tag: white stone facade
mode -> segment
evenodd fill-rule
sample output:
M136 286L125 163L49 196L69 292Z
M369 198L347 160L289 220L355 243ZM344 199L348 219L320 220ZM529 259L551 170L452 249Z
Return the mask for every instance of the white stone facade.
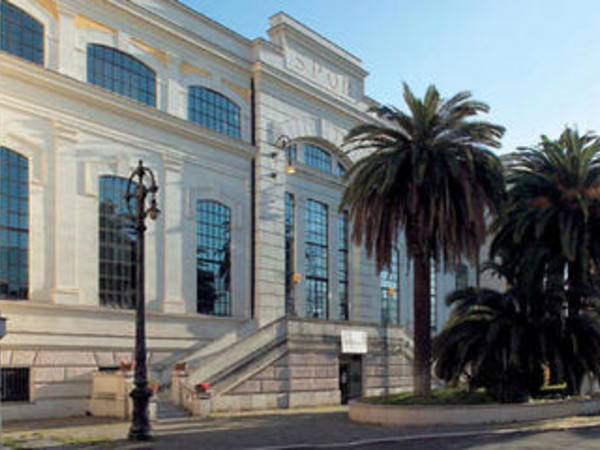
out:
M365 71L358 59L283 13L270 18L269 40L245 38L172 0L9 0L44 25L44 63L40 66L0 51L0 145L26 157L29 164L29 298L0 301L0 309L7 318L7 333L2 343L1 366L30 368L30 402L3 405L4 420L85 414L89 400L92 371L131 359L134 331L134 311L104 308L99 304L99 259L98 180L103 174L127 177L140 159L156 173L160 188L158 200L162 213L146 234L146 268L147 328L150 363L154 371L167 370L176 358L252 323L259 327L285 315L284 193L295 194L297 215L295 264L301 277L295 287L296 308L301 318L305 299L303 206L308 199L317 200L328 206L329 315L332 320L340 316L337 298L338 207L344 185L340 179L297 161L295 174L286 173L286 155L274 144L279 136L317 144L346 166L351 163L340 147L348 129L371 118L366 111L374 102L364 95ZM195 203L203 199L216 200L231 209L231 315L223 318L196 313ZM148 65L156 73L156 108L150 107L87 83L86 50L89 42L115 48ZM381 316L379 277L361 249L351 246L349 253L349 327L378 326ZM241 139L228 137L187 120L187 92L190 85L205 86L229 98L240 107ZM400 314L401 324L409 327L412 314L410 271L403 271ZM438 328L445 318L443 295L454 287L453 276L438 274ZM327 368L328 389L335 390L336 368Z

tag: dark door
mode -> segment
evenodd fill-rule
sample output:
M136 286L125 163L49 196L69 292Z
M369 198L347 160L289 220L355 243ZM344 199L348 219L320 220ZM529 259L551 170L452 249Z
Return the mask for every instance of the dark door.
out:
M341 355L339 358L340 363L339 368L339 387L341 395L341 404L347 404L349 400L361 397L362 393L362 360L360 355Z

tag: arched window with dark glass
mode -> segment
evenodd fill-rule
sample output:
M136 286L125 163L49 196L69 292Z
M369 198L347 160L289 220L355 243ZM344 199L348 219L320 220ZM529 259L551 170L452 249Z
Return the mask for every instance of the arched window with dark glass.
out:
M132 228L132 224L124 197L127 190L128 180L124 178L113 176L101 176L99 180L99 296L101 305L115 308L130 309L135 307L137 238Z
M398 248L393 248L390 267L385 269L380 272L381 307L382 322L385 324L399 324L399 307L400 285L400 256Z
M211 129L219 133L240 139L241 135L241 118L240 107L227 97L217 92L207 88L199 86L190 86L188 92L188 119L203 126Z
M329 314L328 307L328 292L329 288L328 277L328 212L327 205L314 200L308 200L306 203L305 218L305 246L306 276L306 311L308 317L323 318L327 318Z
M132 56L114 48L96 44L87 44L87 79L89 83L130 98L150 106L156 106L156 74L151 68Z
M27 13L21 9L5 0L0 0L0 49L9 53L37 64L42 65L44 61L44 29L42 24Z
M230 291L231 255L230 251L231 239L231 213L228 207L218 202L210 200L199 200L196 206L196 232L197 286L197 313L221 316L231 316L231 295Z
M27 299L29 282L28 277L28 251L29 215L28 161L25 157L5 147L0 147L0 299Z
M332 173L332 157L330 153L319 147L310 143L306 143L304 146L304 163L309 166L330 174Z

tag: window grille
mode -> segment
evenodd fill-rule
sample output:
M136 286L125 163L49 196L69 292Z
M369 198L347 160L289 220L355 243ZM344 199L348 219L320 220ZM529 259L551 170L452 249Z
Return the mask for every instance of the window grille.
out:
M25 157L5 147L0 147L0 299L26 299L28 295L28 253L29 217L28 161Z
M132 56L114 48L96 44L87 44L87 79L89 83L130 98L150 106L156 106L156 75L152 69Z
M339 216L338 229L338 295L340 310L340 320L349 320L349 298L348 293L349 255L348 222L347 212L345 212Z
M124 196L127 190L128 180L124 178L113 176L102 176L99 180L99 296L101 305L115 308L130 309L135 307L136 274L137 266L136 262L137 238L134 232Z
M230 209L219 202L208 200L197 201L196 213L197 269L197 313L221 316L231 315L231 301L230 284L231 258L230 254L231 234L230 230L231 224L231 216Z
M0 368L1 384L1 390L2 402L22 402L30 400L30 368Z
M43 65L44 57L44 28L42 24L24 11L6 0L0 0L0 49L18 57L28 60L39 65Z
M188 93L188 119L203 126L211 129L219 133L240 139L241 135L240 107L224 95L209 89L198 86L190 86Z
M321 171L331 174L332 172L332 156L328 152L324 150L319 147L312 144L306 143L304 146L304 161L307 165L315 168Z
M287 314L295 314L294 301L294 284L293 277L295 266L294 250L295 236L295 199L293 195L286 192L285 195L285 263L286 267L285 274L285 305Z
M306 264L306 305L308 317L323 318L328 318L328 215L327 206L319 202L312 200L308 200L306 204L305 216Z
M381 316L383 324L399 324L399 310L400 288L400 256L398 248L392 249L392 257L389 269L385 269L380 272L381 306Z

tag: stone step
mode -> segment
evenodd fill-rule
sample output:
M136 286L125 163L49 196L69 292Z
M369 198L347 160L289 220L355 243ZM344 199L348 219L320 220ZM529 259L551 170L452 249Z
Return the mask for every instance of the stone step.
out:
M157 420L162 421L179 420L184 419L190 417L189 413L181 407L173 404L170 400L171 396L170 390L161 390L158 395L158 399L156 404L157 408Z

